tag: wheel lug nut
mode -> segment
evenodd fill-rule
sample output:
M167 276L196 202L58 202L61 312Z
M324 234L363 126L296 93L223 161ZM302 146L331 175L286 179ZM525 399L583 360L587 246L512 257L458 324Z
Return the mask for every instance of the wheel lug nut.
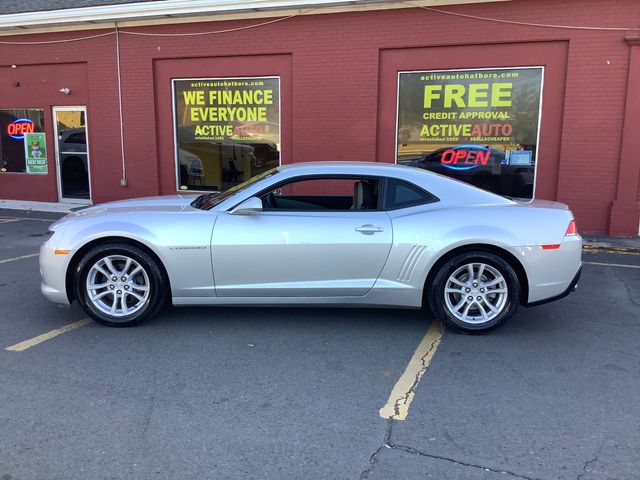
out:
M112 289L112 290L116 287L114 285L110 285L110 289Z
M113 276L112 279L112 281L117 281L117 277L115 276Z
M124 275L122 278L121 276L121 281L125 282L126 281L126 277Z
M470 296L468 298L469 301L473 300L473 298L474 297Z
M126 284L124 287L125 290L128 290L129 288L128 284L127 286Z
M481 292L483 293L485 290L484 288L481 288L480 291Z
M483 298L479 296L477 298L478 302L479 301Z
M470 292L470 288L465 288L465 292L468 292L466 293Z
M473 286L474 288L478 286L478 284L477 283L473 283Z
M122 294L122 291L121 290L117 290L117 294L120 295Z

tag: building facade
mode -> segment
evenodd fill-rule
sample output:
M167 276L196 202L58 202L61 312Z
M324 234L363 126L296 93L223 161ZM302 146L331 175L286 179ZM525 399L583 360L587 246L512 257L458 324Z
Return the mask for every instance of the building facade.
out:
M351 6L332 2L254 2L253 8L240 1L233 11L216 10L218 2L183 1L179 11L172 0L43 11L13 11L0 16L0 198L57 202L97 203L125 198L190 191L223 190L276 165L317 160L354 160L407 163L443 173L510 196L562 201L573 209L580 231L637 237L640 223L640 27L640 7L636 0L519 0L443 5L439 2L361 2Z

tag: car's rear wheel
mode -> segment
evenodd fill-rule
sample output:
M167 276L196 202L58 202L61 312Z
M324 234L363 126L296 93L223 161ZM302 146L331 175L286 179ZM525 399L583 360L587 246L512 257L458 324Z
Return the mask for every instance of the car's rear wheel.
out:
M482 334L501 326L515 314L519 303L521 289L517 274L508 262L496 254L478 251L479 252L464 252L443 263L435 275L427 293L430 308L435 317L458 331L474 334Z
M115 327L127 327L156 314L166 302L166 287L160 267L154 259L142 249L125 243L109 243L96 246L85 254L78 264L75 273L75 289L76 297L87 314L100 323Z

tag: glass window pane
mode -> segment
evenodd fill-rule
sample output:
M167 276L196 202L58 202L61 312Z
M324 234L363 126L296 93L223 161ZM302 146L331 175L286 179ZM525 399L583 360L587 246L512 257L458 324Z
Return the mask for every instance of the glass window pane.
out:
M378 207L379 181L375 179L359 178L315 178L293 181L281 186L261 196L265 210L287 210L291 211L320 210L376 210Z
M386 192L385 208L389 209L404 208L433 202L437 200L435 196L403 181L394 179L388 179L387 183Z
M399 78L398 126L396 162L429 170L458 179L501 195L532 199L536 161L543 67L443 71L401 72Z
M249 78L223 78L174 80L175 124L177 156L178 188L182 190L206 190L223 191L280 165L281 136L280 131L280 94L279 77L253 77Z
M84 110L57 110L55 114L58 138L60 182L63 198L80 199L90 199L89 174L89 161L87 153L86 126L86 116Z
M2 109L0 112L0 172L17 172L22 173L26 172L24 137L24 133L29 133L44 132L44 111L41 109Z

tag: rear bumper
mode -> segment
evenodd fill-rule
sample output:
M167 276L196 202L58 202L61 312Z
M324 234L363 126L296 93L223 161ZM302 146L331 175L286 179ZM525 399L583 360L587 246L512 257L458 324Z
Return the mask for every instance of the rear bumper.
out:
M533 245L526 247L516 247L516 255L521 262L527 275L528 287L528 293L525 305L541 302L561 296L570 286L581 265L582 249L582 240L579 235L565 237L557 248L545 249L540 245Z
M567 296L576 290L581 274L582 270L582 266L581 264L577 272L567 288L561 293L555 296L545 299L533 302L530 302L525 305L527 307L531 307L541 305L555 301L563 298Z

